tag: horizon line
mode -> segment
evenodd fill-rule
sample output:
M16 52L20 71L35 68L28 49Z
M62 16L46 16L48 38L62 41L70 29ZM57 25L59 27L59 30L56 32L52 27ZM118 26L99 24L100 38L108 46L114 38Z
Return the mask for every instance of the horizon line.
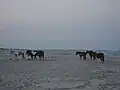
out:
M86 47L86 49L82 48L83 49L78 48L80 49L70 48L65 49L67 48L37 48L43 50L103 50L108 51L108 50L112 51L110 50L114 51L115 50L116 51L116 49L87 49ZM37 50L37 49L29 48L16 48L10 47L12 48L6 47L0 47L0 49L21 49L25 50L28 49ZM117 49L118 50L120 50L120 49Z

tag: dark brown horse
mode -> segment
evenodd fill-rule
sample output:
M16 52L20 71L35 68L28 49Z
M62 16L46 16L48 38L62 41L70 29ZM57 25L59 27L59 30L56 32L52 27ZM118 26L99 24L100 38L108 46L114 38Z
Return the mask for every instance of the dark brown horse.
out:
M104 61L104 53L99 53L92 51L86 51L86 54L87 52L90 56L92 61L93 58L93 60L98 59L100 59L103 63Z
M34 53L35 51L35 54L32 53L32 50L27 50L26 53L26 55L31 56L31 59L37 60L37 55L41 61L41 57L42 58L44 59L44 51L40 50L33 50Z
M80 59L82 59L82 56L85 61L86 59L86 54L88 53L84 52L75 52L77 53L75 54L80 56Z
M97 58L100 59L104 64L104 53L97 53Z
M34 57L37 61L37 55L41 61L41 59L42 57L44 61L44 51L40 50L34 50L34 52L36 52L34 56Z
M90 56L91 60L93 59L94 61L96 59L97 53L91 50L90 51L86 51L86 54L87 52Z

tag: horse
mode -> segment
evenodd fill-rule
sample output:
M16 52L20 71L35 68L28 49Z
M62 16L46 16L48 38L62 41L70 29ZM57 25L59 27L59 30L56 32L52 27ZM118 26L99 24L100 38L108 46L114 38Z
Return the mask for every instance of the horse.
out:
M34 55L33 56L32 50L27 50L26 53L27 56L31 56L31 59L33 59Z
M10 59L13 60L13 58L16 59L18 58L18 52L16 51L10 51Z
M33 50L34 53L35 51L35 54L32 53L32 50L27 50L26 53L26 55L31 56L32 59L37 60L37 55L41 61L42 56L44 59L44 51L40 50Z
M90 51L86 51L86 53L88 53L91 59L92 61L92 59L95 60L97 55L97 53L91 50Z
M35 50L32 52L36 52L34 56L34 57L37 61L37 55L41 61L41 59L42 57L44 61L44 51L40 50Z
M91 51L86 51L87 54L88 52L91 58L91 61L93 57L93 60L98 59L100 59L103 63L104 61L104 53L99 52L101 53L99 53Z
M80 54L79 55L81 60L83 56L84 61L85 59L86 61L86 52L76 52L76 55Z
M104 64L104 53L100 53L102 52L98 53L97 54L97 58L100 59Z
M18 56L22 56L22 59L26 59L25 58L24 52L19 51L21 52L18 53Z

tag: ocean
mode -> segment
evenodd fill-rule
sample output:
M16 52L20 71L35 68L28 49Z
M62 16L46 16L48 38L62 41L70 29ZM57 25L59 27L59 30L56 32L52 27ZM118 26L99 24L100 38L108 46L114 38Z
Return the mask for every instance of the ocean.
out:
M77 52L75 51L86 51L84 50L43 50L48 53L49 53L49 52L54 55L73 55ZM94 50L92 51L98 52L102 52L107 56L120 56L120 50Z

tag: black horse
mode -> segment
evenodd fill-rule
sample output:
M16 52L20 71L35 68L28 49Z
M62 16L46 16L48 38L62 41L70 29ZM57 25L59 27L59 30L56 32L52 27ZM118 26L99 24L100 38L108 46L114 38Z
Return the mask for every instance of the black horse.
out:
M100 59L104 64L104 53L97 53L97 58Z
M35 51L35 54L32 53L32 50L27 50L26 53L26 55L31 56L32 59L37 60L37 55L41 61L41 58L45 59L44 58L44 51L40 50L33 50L34 53Z
M100 59L103 63L104 61L104 53L99 53L92 51L86 51L86 54L87 52L90 56L92 61L92 59L93 57L93 60L98 59Z
M76 52L76 55L80 54L79 55L81 60L83 56L84 61L85 59L86 61L86 54L88 53L84 52Z
M27 50L26 53L27 56L31 56L32 61L34 56L34 54L33 56L32 50Z
M87 52L90 56L91 60L93 59L94 61L96 59L97 53L91 50L90 51L86 51L86 54Z
M40 50L34 50L34 52L36 52L34 56L35 58L36 59L37 59L37 55L41 61L41 59L42 57L44 61L44 51Z

